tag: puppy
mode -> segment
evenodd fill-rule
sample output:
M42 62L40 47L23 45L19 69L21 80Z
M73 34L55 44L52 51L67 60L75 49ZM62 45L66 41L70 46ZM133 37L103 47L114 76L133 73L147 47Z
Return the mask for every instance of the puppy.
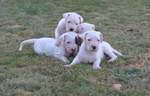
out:
M67 32L70 31L76 31L77 26L83 22L83 18L78 14L74 12L67 12L69 13L64 13L63 15L63 19L60 20L56 29L55 30L55 38L58 39L62 34Z
M79 26L78 26L76 31L78 34L82 34L86 32L87 31L95 30L95 25L94 24L86 23L81 23L83 24L79 24Z
M85 33L87 31L95 30L95 25L94 24L86 23L82 23L81 25L80 23L76 30L76 32L79 36L80 37L79 40L81 42L77 42L80 43L78 45L80 46L83 41L82 39L84 34L82 33Z
M99 32L91 31L87 31L84 35L83 42L80 47L80 49L77 55L74 59L70 65L66 65L63 67L69 67L73 65L81 62L84 63L93 63L93 69L99 69L101 68L100 65L101 60L104 56L101 45L102 41L102 34Z
M73 65L81 62L84 63L93 63L93 69L98 69L102 68L100 66L101 59L104 58L105 54L109 55L112 58L108 61L110 62L116 59L118 57L114 54L122 55L121 53L114 49L106 42L102 41L103 37L102 39L102 34L100 32L94 31L88 31L84 33L83 39L83 43L81 45L79 52L70 65L66 65L63 67L69 67Z
M76 56L77 52L78 52L78 48L76 42L78 41L76 40L78 36L75 32L70 32L66 33L62 35L57 39L59 40L57 40L53 38L48 38L44 37L46 38L33 39L23 40L25 41L21 42L19 49L20 52L22 50L24 45L27 44L33 44L34 46L34 51L39 54L43 54L47 56L52 56L58 58L60 60L61 60L66 63L69 63L69 60L67 58L72 55L75 56ZM55 45L56 42L58 46Z
M113 48L112 48L110 44L104 41L103 41L101 45L102 45L102 47L104 54L110 57L111 58L108 62L114 61L117 57L116 55L121 56L122 56L122 54ZM83 23L79 25L77 29L78 34L81 34L79 35L82 39L84 35L82 34L86 32L86 31L90 31L95 30L95 26L93 24L87 23Z

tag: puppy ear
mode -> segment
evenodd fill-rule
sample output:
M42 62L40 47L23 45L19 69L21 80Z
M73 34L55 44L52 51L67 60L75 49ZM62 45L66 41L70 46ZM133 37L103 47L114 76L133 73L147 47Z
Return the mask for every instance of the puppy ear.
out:
M92 24L92 29L95 30L95 26L96 25Z
M79 47L81 45L83 41L82 38L81 39L78 35L76 38L75 36L75 42Z
M64 34L62 35L56 40L55 44L57 47L61 45L63 41L64 43L65 41L66 34L65 36Z
M86 37L88 33L84 33L84 42L86 39Z
M100 40L101 44L103 40L103 36L101 32L100 33Z
M84 20L80 15L79 17L80 23L79 21L80 25Z
M78 27L77 25L76 32L77 33L79 34L80 30L79 32L80 28L80 24Z
M83 31L82 25L79 25L76 30L76 31L78 34L82 34L82 29Z
M65 13L64 12L63 17L66 21L69 15L70 17L70 13Z

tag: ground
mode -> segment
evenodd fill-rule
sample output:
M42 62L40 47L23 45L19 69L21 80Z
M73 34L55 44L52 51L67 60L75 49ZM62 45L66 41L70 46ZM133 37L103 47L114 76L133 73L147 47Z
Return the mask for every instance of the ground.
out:
M0 96L149 96L150 94L150 0L0 0ZM52 57L40 56L34 52L33 48L29 45L25 46L21 52L18 51L19 45L22 41L31 38L50 37L54 37L54 31L59 21L62 17L62 14L66 12L76 12L83 17L85 22L95 24L96 30L101 32L103 35L103 39L108 42L116 49L127 56L124 57L120 57L115 61L111 63L108 63L107 60L102 60L101 65L102 69L98 70L93 70L92 65L88 64L79 64L67 69L63 67L64 63ZM115 90L111 87L115 84L121 84L122 86L121 90Z

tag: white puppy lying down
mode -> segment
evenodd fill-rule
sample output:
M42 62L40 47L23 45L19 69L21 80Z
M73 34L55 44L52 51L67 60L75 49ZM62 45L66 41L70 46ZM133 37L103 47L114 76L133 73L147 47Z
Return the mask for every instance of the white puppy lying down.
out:
M59 22L57 28L55 30L55 38L57 39L64 33L71 31L76 31L77 26L83 22L83 18L78 14L74 12L67 12L69 13L65 13L64 12L63 17Z
M19 51L21 51L24 45L27 44L34 44L34 51L39 54L43 54L47 56L53 56L66 63L69 63L69 60L67 58L71 55L77 56L76 55L78 51L77 45L75 41L77 39L78 35L74 32L69 32L67 33L66 33L60 36L58 40L57 40L53 38L48 38L44 37L46 38L33 39L23 40L25 41L21 42L20 46ZM57 46L55 44L56 42Z
M102 43L102 48L104 52L104 54L108 55L111 59L110 58L109 63L111 61L113 61L118 57L115 55L122 56L122 54L113 48L112 48L110 44L104 41ZM83 38L84 34L82 33L85 33L87 31L92 31L93 30L94 32L95 28L94 24L87 23L83 23L79 25L77 29L78 34L79 33L81 38Z
M116 59L118 57L114 54L122 55L121 53L114 49L106 42L102 42L102 34L100 32L94 31L86 31L88 32L84 33L83 42L81 45L80 49L77 55L74 59L70 65L66 65L63 67L69 67L73 65L81 62L84 63L93 63L93 69L98 69L102 68L100 66L101 59L104 58L104 54L109 54L109 56L113 57L108 61L112 61Z

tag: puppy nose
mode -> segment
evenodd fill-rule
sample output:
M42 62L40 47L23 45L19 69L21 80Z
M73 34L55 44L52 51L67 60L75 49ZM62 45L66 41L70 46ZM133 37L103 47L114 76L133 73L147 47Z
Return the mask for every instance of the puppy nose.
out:
M96 49L96 46L92 46L93 49Z
M74 52L76 50L74 49L70 49Z
M73 31L75 29L71 28L70 27L70 31Z

